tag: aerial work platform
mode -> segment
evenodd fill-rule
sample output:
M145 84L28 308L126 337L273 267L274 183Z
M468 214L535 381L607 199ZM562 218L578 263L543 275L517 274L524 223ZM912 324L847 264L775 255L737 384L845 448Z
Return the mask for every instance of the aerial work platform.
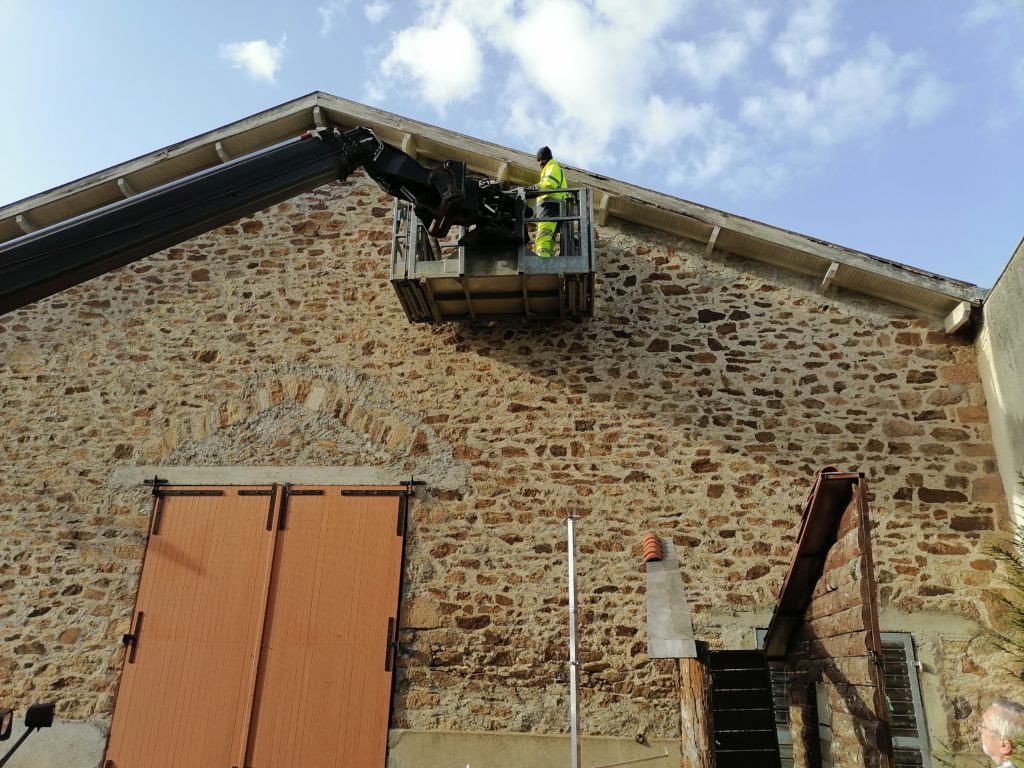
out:
M430 237L427 225L417 217L411 204L396 199L394 210L391 279L410 322L441 322L463 320L526 319L546 320L587 317L593 314L595 256L591 189L570 188L559 213L556 217L530 216L533 198L544 192L528 189L516 190L524 204L518 208L526 212L517 225L521 238L498 237L473 227L454 227L445 239ZM543 221L557 222L554 258L541 259L530 249L529 227Z
M367 127L346 129L325 126L280 144L149 189L0 244L0 314L7 313L290 198L362 170L395 200L391 277L408 318L417 323L468 319L584 317L593 312L594 246L591 193L588 189L567 189L557 217L535 217L531 202L545 191L513 187L468 171L464 162L451 160L427 167L397 147L384 143ZM531 226L544 221L557 223L556 258L542 260L529 248Z

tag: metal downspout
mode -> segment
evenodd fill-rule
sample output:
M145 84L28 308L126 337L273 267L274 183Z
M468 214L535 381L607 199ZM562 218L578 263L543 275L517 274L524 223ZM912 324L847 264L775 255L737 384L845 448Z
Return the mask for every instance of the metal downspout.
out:
M576 591L576 570L575 517L570 513L566 520L567 524L568 547L569 639L570 722L571 768L581 768L581 753L579 719L579 704L578 619L578 609Z

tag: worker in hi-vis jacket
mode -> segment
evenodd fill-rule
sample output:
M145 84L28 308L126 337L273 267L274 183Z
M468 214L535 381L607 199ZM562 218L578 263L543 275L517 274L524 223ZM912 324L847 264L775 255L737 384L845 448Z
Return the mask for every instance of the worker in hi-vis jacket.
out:
M551 150L545 145L537 151L536 158L541 169L539 182L537 188L543 190L564 189L568 187L562 167L553 158ZM551 258L553 254L553 241L557 222L541 222L536 225L535 254L541 258ZM537 199L540 217L557 217L560 213L560 202L569 196L565 193L555 193L540 195Z

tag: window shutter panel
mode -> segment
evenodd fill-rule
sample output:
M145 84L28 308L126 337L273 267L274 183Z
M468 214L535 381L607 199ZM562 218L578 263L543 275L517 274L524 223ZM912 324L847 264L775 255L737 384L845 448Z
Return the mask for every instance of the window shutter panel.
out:
M911 635L904 633L881 633L883 657L885 692L890 712L890 725L894 750L895 768L931 768L930 758L924 714Z

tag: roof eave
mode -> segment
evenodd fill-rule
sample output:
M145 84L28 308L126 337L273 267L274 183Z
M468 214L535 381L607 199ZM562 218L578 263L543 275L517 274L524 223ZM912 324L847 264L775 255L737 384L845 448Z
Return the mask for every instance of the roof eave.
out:
M455 159L464 161L471 169L512 183L535 183L535 163L529 154L463 135L320 92L314 92L255 115L0 208L0 243L221 163L267 147L323 125L368 126L381 138L420 159ZM598 222L603 224L611 216L704 243L706 255L732 253L815 278L821 293L840 288L871 296L936 318L971 311L982 303L988 291L971 284L941 276L572 167L573 181L598 190Z

